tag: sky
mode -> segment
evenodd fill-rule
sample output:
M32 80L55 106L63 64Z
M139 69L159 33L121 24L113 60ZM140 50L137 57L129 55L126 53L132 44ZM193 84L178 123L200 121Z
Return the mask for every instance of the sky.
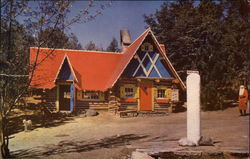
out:
M74 24L69 31L75 34L82 45L84 47L89 41L93 41L96 45L105 49L108 46L114 36L119 42L120 38L120 29L128 29L131 35L132 41L136 39L139 35L145 31L146 24L144 21L143 14L148 15L152 13L155 13L156 9L160 9L160 7L165 1L112 1L111 6L102 11L102 15L99 15L95 20L82 24ZM86 5L86 1L78 1L72 5L72 14L77 12ZM107 1L102 2L98 1L96 4L97 6L101 3L107 3ZM95 9L96 7L92 8Z

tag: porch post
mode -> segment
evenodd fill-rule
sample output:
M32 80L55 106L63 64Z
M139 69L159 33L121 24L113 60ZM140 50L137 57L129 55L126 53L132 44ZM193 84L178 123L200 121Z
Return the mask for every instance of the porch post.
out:
M75 97L75 93L74 84L72 84L74 83L70 84L70 111L74 111Z

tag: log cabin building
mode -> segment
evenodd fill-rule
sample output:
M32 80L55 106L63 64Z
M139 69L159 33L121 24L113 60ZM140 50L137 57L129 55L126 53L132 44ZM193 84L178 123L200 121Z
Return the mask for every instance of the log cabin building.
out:
M45 92L45 102L49 103L55 107L56 111L75 111L88 109L103 110L109 110L116 109L119 111L125 110L148 111L171 111L173 106L183 98L185 90L185 86L170 62L166 55L166 51L164 45L159 44L151 29L148 29L143 33L132 43L130 37L128 30L121 30L121 42L122 52L109 52L81 50L58 49L42 48L30 48L30 65L37 65L33 75L30 87L33 91Z

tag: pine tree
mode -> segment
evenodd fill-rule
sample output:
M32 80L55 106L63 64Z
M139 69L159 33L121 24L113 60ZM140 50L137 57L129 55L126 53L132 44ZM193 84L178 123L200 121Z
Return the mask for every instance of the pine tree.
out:
M61 30L60 28L56 28L52 31L53 30L49 28L40 32L39 37L41 40L45 41L42 46L43 47L51 48L66 49L82 49L82 47L78 40L76 36L72 33L69 35L68 35ZM46 39L48 40L45 40Z
M118 40L117 42L116 38L113 37L109 45L106 50L109 52L119 52L120 51L118 47Z
M145 21L151 28L156 35L160 42L165 44L170 59L180 76L185 82L186 70L193 69L199 71L201 75L202 89L202 101L205 109L223 109L225 99L233 99L237 100L237 91L241 80L246 81L249 76L249 60L250 41L249 10L249 4L243 0L237 1L215 2L210 0L208 1L202 1L195 4L193 1L184 1L180 0L175 3L164 3L161 7L161 9L150 15L145 15Z
M93 50L98 51L99 49L93 41L90 41L85 47L86 50Z

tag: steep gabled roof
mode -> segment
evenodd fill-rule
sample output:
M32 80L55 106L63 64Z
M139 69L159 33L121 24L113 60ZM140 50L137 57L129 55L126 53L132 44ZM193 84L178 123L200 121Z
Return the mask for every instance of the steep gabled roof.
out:
M56 74L54 81L55 83L56 81L57 80L59 75L62 70L63 72L62 67L63 69L63 65L66 61L68 65L71 73L73 76L73 81L74 79L77 83L78 82L77 77L73 68L71 64L67 55L65 55L59 68L57 73Z
M119 62L123 55L118 53L100 52L96 51L74 50L58 49L40 48L38 59L38 65L35 70L33 78L31 84L30 88L46 88L50 89L56 86L54 81L57 73L65 56L68 58L74 71L76 77L78 81L75 84L78 89L85 90L98 90L103 91L107 88L105 87L107 82L113 74L113 69L114 71ZM34 63L38 48L30 48L30 63L32 64ZM47 52L50 52L50 56L46 58Z
M125 69L128 64L129 64L130 60L131 60L138 49L143 41L146 37L150 30L151 29L148 29L143 33L123 52L123 56L113 75L108 82L106 86L106 88L110 88L113 87L113 86L119 78Z
M106 52L93 51L79 50L57 49L43 48L30 48L30 64L32 65L35 60L39 49L38 61L37 59L38 64L34 72L34 76L31 83L31 88L51 88L55 87L55 80L64 60L67 59L70 64L70 69L74 76L75 80L75 85L77 89L83 90L87 90L104 91L114 86L114 85L121 75L129 63L144 40L149 33L153 38L157 46L160 53L164 58L167 64L174 75L180 82L180 84L184 90L185 86L181 80L168 59L155 38L151 30L148 29L143 33L122 53Z
M180 81L181 88L184 89L186 88L185 85L177 73L169 60L166 55L166 51L162 49L164 49L166 48L160 45L162 44L159 44L150 28L149 28L143 33L125 50L124 55L121 62L120 63L120 67L117 67L117 71L114 73L114 77L112 78L111 79L107 85L107 88L111 88L116 82L120 77L123 72L131 60L142 43L149 34L151 35L161 55L164 59L170 70L176 79L177 77L178 81Z
M163 57L164 58L166 63L170 69L173 74L178 80L179 81L182 88L182 89L186 89L186 87L184 83L183 82L174 68L172 64L169 59L168 59L166 55L166 51L165 50L164 51L162 46L161 48L161 46L152 32L151 30L150 32L151 34L155 43L156 43L156 45L160 51L160 53ZM165 49L165 46L164 48Z

